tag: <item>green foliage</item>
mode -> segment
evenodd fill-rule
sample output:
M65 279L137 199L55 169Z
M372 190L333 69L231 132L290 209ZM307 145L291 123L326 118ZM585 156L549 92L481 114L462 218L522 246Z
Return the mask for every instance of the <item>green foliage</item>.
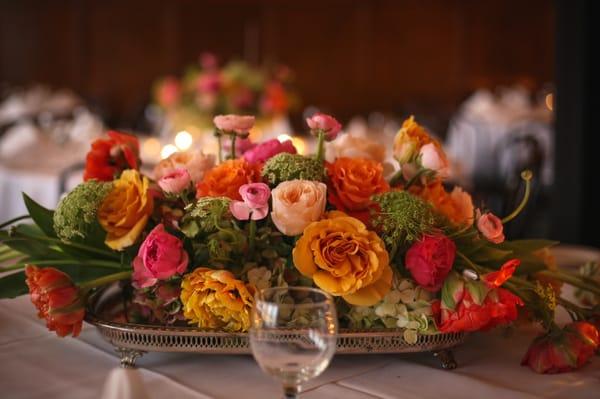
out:
M296 179L316 181L323 181L325 177L325 171L322 163L313 158L306 157L298 154L281 153L269 159L265 164L262 171L262 175L267 181L273 187L282 182Z
M424 234L432 231L438 223L436 216L432 207L427 203L419 198L404 191L393 191L376 195L371 199L378 205L379 210L373 211L372 223L386 244L387 249L392 255L399 248L417 240Z
M97 238L93 241L103 241L105 234L99 225L97 218L97 212L103 200L112 188L112 183L106 183L92 180L79 185L61 200L53 216L53 229L61 240L66 241L82 241L88 239ZM34 217L38 226L42 227ZM102 237L96 238L99 234Z
M180 229L187 237L192 238L202 234L211 234L217 232L219 229L230 226L231 214L229 210L230 199L223 197L205 197L199 199L197 202L186 207L186 213L182 219L180 225Z

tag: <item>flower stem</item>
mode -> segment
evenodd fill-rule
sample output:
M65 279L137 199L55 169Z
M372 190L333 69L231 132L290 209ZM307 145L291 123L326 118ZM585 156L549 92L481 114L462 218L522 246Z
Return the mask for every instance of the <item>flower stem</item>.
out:
M586 291L588 291L600 296L600 287L597 283L593 285L585 282L578 277L570 274L559 271L546 270L546 271L539 272L540 275L554 279L557 279L565 282L566 283Z
M120 264L115 262L98 260L86 261L75 260L69 259L55 259L51 260L30 260L14 264L5 268L0 268L1 271L10 270L15 270L23 267L29 264L40 266L44 265L48 266L57 265L64 265L89 266L93 266L105 268L120 269L122 268Z
M525 182L525 192L522 200L515 210L510 214L505 217L500 221L504 224L512 220L520 214L526 205L529 199L531 190L531 186L532 172L528 170L526 170L521 173L521 177Z
M1 224L0 225L0 229L2 229L12 224L22 220L28 219L31 217L28 215L21 215L23 216L16 217L5 222Z
M237 136L236 134L232 134L231 137L231 159L236 159L236 149L235 147Z
M401 169L394 173L394 175L390 178L389 185L393 187L400 182L403 178L402 169Z
M222 161L222 136L221 134L216 132L215 134L217 138L218 148L217 156L219 165Z
M325 132L323 129L319 129L318 132L318 140L317 147L316 160L320 162L322 162L324 158L324 150Z
M92 288L97 287L108 284L113 282L122 280L130 278L132 274L132 271L127 271L125 272L121 272L105 276L83 283L79 285L82 291L86 291Z
M249 227L249 252L251 257L253 256L255 248L256 225L256 220L250 220Z

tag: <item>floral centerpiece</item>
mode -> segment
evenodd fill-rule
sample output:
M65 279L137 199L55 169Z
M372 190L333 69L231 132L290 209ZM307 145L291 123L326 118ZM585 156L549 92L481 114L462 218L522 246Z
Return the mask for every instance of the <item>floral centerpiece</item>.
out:
M13 260L3 270L12 272L0 278L0 295L4 298L28 293L49 329L61 336L79 335L87 296L98 287L120 280L130 285L130 304L124 317L133 322L166 325L193 325L210 331L247 332L256 290L274 286L298 285L318 287L335 297L342 327L368 329L397 329L408 343L416 342L419 335L486 330L513 322L520 316L540 323L546 330L532 345L522 362L538 372L560 372L581 367L598 348L598 312L591 303L582 307L559 296L562 282L573 285L592 302L600 293L600 286L593 278L562 271L553 266L547 249L555 243L544 240L506 241L502 226L512 221L527 204L531 172L522 173L526 191L520 206L502 219L482 207L475 207L470 195L459 187L446 188L449 164L441 146L412 117L405 121L395 138L393 148L399 171L387 182L380 162L367 156L385 151L347 151L366 155L362 158L340 157L324 162L324 142L340 140L341 125L332 116L317 114L306 120L312 134L318 138L317 153L311 156L298 155L292 143L273 140L257 144L248 143L247 136L254 123L253 116L221 115L214 118L219 146L217 157L197 152L174 154L157 165L151 178L140 173L139 148L136 138L115 131L94 143L86 159L85 181L64 197L53 212L24 196L29 214L1 224L1 260ZM559 305L568 310L574 321L561 329L554 321L554 310ZM32 224L18 222L31 218Z
M153 102L162 112L169 122L173 131L185 130L190 126L210 129L213 116L221 114L249 114L259 116L259 123L265 123L286 115L298 105L299 99L292 87L293 75L290 69L284 66L262 67L255 67L243 61L231 61L221 67L215 55L208 53L203 53L196 64L188 66L181 77L167 76L157 80L152 90Z

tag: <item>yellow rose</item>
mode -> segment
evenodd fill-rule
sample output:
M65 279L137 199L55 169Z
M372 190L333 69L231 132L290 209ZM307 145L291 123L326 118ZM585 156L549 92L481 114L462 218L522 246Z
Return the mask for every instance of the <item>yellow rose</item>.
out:
M115 181L112 190L103 201L98 211L98 218L101 225L108 234L105 241L106 245L115 250L121 250L134 244L141 234L147 223L149 217L153 210L153 199L148 193L149 180L141 175L135 170L124 170L119 179Z
M293 251L293 260L296 268L304 275L313 279L314 283L320 288L334 296L342 296L349 304L361 306L371 306L381 300L391 288L393 274L389 262L389 256L381 239L373 232L367 230L365 225L357 219L348 216L341 212L330 212L325 219L312 223L306 227L302 236L298 241Z
M315 221L319 220L325 211L327 186L323 183L314 181L302 180L283 181L271 192L272 196L272 211L271 215L273 223L282 233L289 236L293 236L301 234L306 226Z
M412 116L403 122L401 128L395 136L393 146L393 154L399 163L403 164L411 162L419 153L421 147L434 141L429 135L425 129L414 120L414 116Z
M201 267L184 276L182 283L181 300L184 306L183 310L185 318L189 320L189 324L197 324L200 328L233 332L244 332L249 329L251 311L254 301L253 295L254 291L253 287L235 278L233 274L225 270L217 270Z

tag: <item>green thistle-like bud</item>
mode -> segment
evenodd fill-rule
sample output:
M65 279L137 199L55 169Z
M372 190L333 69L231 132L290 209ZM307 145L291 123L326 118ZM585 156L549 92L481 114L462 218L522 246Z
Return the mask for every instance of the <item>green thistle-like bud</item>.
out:
M224 197L204 197L199 199L196 203L189 205L186 209L186 213L182 219L180 226L181 231L188 237L192 238L200 234L208 234L216 232L221 227L227 227L223 222L231 217L229 207L231 200Z
M428 203L417 197L405 191L391 191L386 193L375 195L372 199L378 206L380 210L374 211L372 223L377 230L384 241L389 251L393 254L400 247L408 244L420 238L425 233L432 231L437 222L434 211Z
M111 190L113 186L113 183L99 182L94 180L90 180L79 185L62 199L59 203L53 217L53 222L55 231L59 238L65 241L82 240L88 239L90 235L99 228L99 224L97 220L97 211L102 201Z
M314 159L297 154L281 153L267 160L262 170L262 175L269 183L273 187L282 182L296 179L316 181L323 181L325 177L325 171L322 163Z

